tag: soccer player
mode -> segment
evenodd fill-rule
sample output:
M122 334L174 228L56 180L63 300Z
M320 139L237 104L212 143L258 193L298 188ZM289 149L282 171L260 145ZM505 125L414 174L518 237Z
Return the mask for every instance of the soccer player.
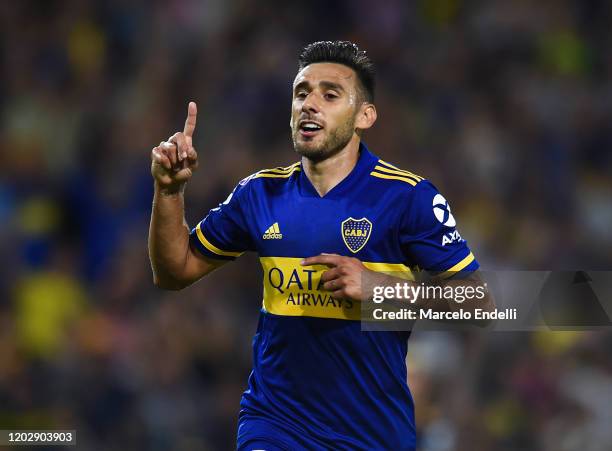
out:
M233 192L190 231L184 219L184 187L199 163L192 141L197 113L195 102L189 103L185 128L151 150L155 191L149 235L149 249L155 284L166 289L182 289L247 251L258 252L263 269L263 304L253 344L253 369L241 401L237 443L239 450L356 449L415 450L414 404L407 384L406 360L408 332L362 332L360 320L360 303L369 297L363 281L389 281L380 271L410 271L413 267L438 273L441 278L479 269L477 261L457 231L448 203L429 181L380 159L360 140L363 132L373 126L377 118L374 101L374 70L371 60L351 42L323 42L310 43L299 56L299 71L294 81L290 124L294 148L301 160L289 166L258 171L238 183Z

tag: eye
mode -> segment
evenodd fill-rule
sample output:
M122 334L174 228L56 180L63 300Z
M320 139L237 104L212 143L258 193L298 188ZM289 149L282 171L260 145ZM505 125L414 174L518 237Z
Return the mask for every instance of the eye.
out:
M332 91L328 91L330 92L326 92L324 96L326 100L333 100L339 97L338 94Z
M300 99L305 99L307 95L307 92L302 90L297 92L296 91L295 98Z

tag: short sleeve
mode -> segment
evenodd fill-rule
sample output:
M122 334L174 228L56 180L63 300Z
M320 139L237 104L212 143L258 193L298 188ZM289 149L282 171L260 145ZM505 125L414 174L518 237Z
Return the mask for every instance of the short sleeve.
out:
M443 277L451 277L458 272L464 273L474 271L480 267L465 241L458 232L455 218L447 201L429 181L425 180L419 183L411 190L400 220L400 241L403 252L410 266L416 266L420 269L435 273Z
M248 194L248 178L241 181L229 195L226 200L217 207L210 210L206 217L193 228L190 234L190 244L196 248L206 257L222 260L234 260L244 252L253 249L252 242L244 213Z

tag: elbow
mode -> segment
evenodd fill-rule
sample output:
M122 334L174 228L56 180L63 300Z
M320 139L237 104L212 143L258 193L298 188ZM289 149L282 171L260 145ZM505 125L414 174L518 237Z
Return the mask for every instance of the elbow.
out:
M189 286L189 283L180 280L167 277L160 277L154 273L153 278L153 283L157 288L168 291L179 291Z
M173 270L166 265L162 265L152 259L151 261L152 279L154 286L162 290L175 291L179 291L191 284L185 280L180 271Z

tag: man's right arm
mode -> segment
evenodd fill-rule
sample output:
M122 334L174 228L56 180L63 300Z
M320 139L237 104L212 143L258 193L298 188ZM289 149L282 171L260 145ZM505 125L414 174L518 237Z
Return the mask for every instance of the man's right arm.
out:
M149 233L149 252L153 273L153 278L155 285L161 288L172 290L179 290L193 283L225 263L225 261L208 259L189 246L189 228L184 218L184 198L183 193L167 193L156 184Z
M153 272L153 279L156 286L166 289L179 290L191 284L226 262L208 259L189 246L189 228L185 220L184 209L184 193L185 185L197 167L197 154L192 144L192 138L196 123L197 108L195 103L190 101L184 131L175 134L152 150L151 155L152 163L151 170L155 183L155 187L148 241L149 254Z

